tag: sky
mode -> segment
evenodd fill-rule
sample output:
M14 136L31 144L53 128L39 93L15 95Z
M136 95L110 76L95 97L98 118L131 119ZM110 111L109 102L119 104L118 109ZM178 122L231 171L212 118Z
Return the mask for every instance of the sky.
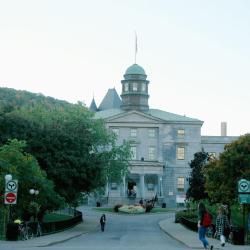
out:
M220 135L220 122L227 122L228 135L242 135L250 132L250 1L246 0L21 0L0 0L0 86L37 93L74 103L81 101L89 106L93 96L98 106L109 88L115 88L120 96L121 92L121 81L127 68L135 62L135 30L137 34L137 63L144 68L149 80L149 108L155 108L178 114L203 120L202 135Z

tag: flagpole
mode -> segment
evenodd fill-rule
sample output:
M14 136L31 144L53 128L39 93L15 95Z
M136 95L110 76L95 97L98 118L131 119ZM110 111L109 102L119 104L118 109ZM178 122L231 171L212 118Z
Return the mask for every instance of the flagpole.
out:
M135 30L135 63L136 65L137 51L137 34Z

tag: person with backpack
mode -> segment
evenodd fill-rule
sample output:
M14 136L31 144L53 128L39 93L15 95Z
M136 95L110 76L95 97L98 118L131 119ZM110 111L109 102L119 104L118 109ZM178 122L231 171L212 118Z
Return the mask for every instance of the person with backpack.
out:
M105 214L103 214L100 219L101 231L104 232L105 225L106 221L106 217Z
M216 231L214 236L216 237L217 235L220 239L221 245L223 248L225 245L226 236L226 232L227 228L230 228L230 226L227 215L226 216L225 211L223 207L219 207L217 211L216 224Z
M200 202L198 205L198 230L199 240L203 243L204 249L208 249L212 250L213 249L213 245L210 246L208 241L205 236L208 227L211 226L212 222L212 217L210 213L206 210L204 203Z

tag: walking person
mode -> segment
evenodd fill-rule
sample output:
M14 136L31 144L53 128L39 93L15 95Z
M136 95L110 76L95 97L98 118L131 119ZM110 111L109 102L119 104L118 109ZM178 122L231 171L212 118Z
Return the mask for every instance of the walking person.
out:
M226 236L225 238L225 233L228 227L229 229L230 227L230 226L227 215L225 213L225 209L224 211L223 207L219 207L217 211L216 224L215 238L217 235L220 239L221 245L223 247L225 246Z
M207 227L208 227L212 224L212 220L211 216L207 211L205 207L204 203L200 202L198 205L198 230L199 240L203 243L204 249L208 249L212 250L213 249L213 245L210 246L208 241L205 236L206 235Z
M106 220L106 218L105 214L102 214L101 218L100 219L101 231L104 232Z

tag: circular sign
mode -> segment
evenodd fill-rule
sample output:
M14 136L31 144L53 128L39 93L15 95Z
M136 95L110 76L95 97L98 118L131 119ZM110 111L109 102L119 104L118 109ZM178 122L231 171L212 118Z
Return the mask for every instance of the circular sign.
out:
M249 185L247 180L243 179L239 181L239 191L243 192L247 192L249 188Z
M5 198L8 203L14 203L16 200L16 194L14 193L7 193L5 197Z
M12 181L12 180L8 182L6 186L6 187L9 191L13 191L17 190L17 185L16 181Z

